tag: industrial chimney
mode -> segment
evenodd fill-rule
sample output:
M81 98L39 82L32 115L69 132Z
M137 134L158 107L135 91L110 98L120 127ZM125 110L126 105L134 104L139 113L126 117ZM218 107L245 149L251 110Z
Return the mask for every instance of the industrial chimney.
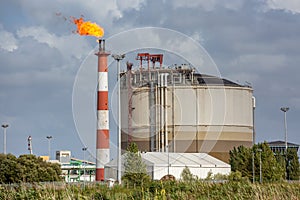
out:
M105 40L101 39L99 41L99 51L94 55L98 55L98 77L97 108L97 125L96 148L96 181L104 181L104 164L108 163L110 160L109 137L109 121L108 98L108 72L107 57L111 54L105 51Z

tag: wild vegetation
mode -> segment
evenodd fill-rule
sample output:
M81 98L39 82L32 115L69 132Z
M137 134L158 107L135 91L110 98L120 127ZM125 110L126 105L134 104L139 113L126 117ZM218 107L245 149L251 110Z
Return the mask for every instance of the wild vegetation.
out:
M256 145L252 148L238 147L230 152L231 157L230 161L233 171L230 175L215 174L209 173L205 179L200 179L191 173L187 166L182 172L180 180L151 181L146 172L146 167L141 158L136 145L132 144L128 147L125 164L125 173L122 179L122 185L117 185L110 187L104 183L79 183L51 182L41 183L42 180L53 181L48 179L52 172L56 178L60 171L56 165L49 165L32 155L21 156L17 158L12 155L0 155L1 178L2 182L17 183L19 184L4 184L0 185L0 200L35 199L91 199L98 200L111 199L122 200L132 199L153 200L186 199L190 200L199 199L251 199L255 200L274 199L280 200L291 199L300 199L300 181L289 182L284 180L285 169L289 170L289 178L296 178L297 172L291 170L299 169L299 161L295 162L295 158L299 157L292 152L285 157L273 154L265 143ZM259 170L260 160L262 160L263 183L259 184ZM252 183L252 158L254 158L255 172L256 183ZM40 172L44 178L36 179L32 178ZM9 175L8 170L10 167L15 167L16 173L12 169ZM12 177L13 174L21 177L13 179L5 177ZM21 172L28 175L21 175Z
M229 199L261 199L259 200L270 199L284 200L289 199L293 200L300 199L300 183L286 183L288 182L275 183L253 184L248 181L230 181L221 183L202 181L204 180L195 180L191 182L179 181L151 181L141 186L133 187L121 186L117 185L111 188L106 185L100 184L73 184L59 183L10 185L4 185L0 186L0 199L10 200L21 199L54 199L86 199L88 200L93 199L97 200L112 199L118 200L137 199L150 200L154 199L158 200L177 199L186 199L190 200L197 199Z

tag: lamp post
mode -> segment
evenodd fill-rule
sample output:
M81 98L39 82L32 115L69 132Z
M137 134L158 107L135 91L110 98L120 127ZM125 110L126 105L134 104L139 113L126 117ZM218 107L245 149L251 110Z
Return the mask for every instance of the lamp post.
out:
M289 107L281 107L280 110L284 112L284 121L285 135L285 150L287 154L287 147L288 149L287 142L287 126L286 113L289 109Z
M170 164L169 151L169 146L167 143L166 148L168 158L167 163L168 161L168 175L170 175Z
M117 73L118 91L118 157L117 161L118 165L118 176L117 178L120 185L121 183L121 119L120 102L120 67L120 61L124 59L125 58L125 54L119 54L121 55L113 54L112 56L117 62Z
M255 127L255 116L256 100L254 96L252 98L252 104L253 108L252 112L253 118L253 136L252 151L252 167L253 181L252 179L253 183L255 183L255 162L254 155L255 157L254 148L256 138Z
M83 161L84 167L83 165L84 169L83 177L84 179L84 185L85 183L85 169L86 165L85 158L85 153L87 149L87 147L83 147L82 149L83 153Z
M7 124L3 124L2 127L4 130L4 139L3 144L4 142L3 147L3 153L6 154L6 129L10 126Z
M260 153L260 183L262 183L262 166L261 155L262 149L261 149L256 150Z
M287 163L287 151L288 147L287 142L287 126L286 113L289 109L289 107L281 107L280 110L284 112L284 120L285 136L285 160ZM287 167L286 169L286 173L285 174L287 180Z
M254 157L255 155L253 147L252 148L252 173L253 177L252 178L252 182L255 183L255 166Z
M52 136L46 136L46 137L48 140L48 152L49 160L51 160L51 142Z

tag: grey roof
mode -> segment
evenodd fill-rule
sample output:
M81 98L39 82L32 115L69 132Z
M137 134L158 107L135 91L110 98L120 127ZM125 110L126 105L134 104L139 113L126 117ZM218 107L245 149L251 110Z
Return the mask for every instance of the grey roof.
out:
M173 153L153 152L149 152L145 153L141 153L141 156L143 160L147 166L153 166L160 167L168 166L169 162L170 166L177 167L187 166L188 167L195 167L212 168L217 167L226 168L230 168L230 165L209 155L206 153ZM117 159L115 159L105 165L107 167L116 167L117 163ZM123 153L122 158L122 164L124 161L125 155Z
M277 146L278 147L285 147L285 141L277 140L279 141L274 141L268 142L268 145L271 147ZM288 147L299 147L299 145L297 144L292 143L288 142L287 143Z
M198 82L199 85L220 85L224 86L241 87L245 87L239 84L223 78L209 75L203 74L194 74L195 78Z

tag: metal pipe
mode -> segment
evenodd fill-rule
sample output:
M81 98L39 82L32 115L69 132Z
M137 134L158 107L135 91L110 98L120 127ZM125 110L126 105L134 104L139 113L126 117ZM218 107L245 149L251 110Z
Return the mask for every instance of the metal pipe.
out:
M172 117L173 131L172 129L173 133L173 138L172 136L173 143L173 147L172 151L175 152L176 148L175 150L176 145L175 147L176 143L175 145L176 142L175 137L175 97L174 99L175 91L175 84L173 80L172 83L173 81L172 88Z
M164 114L165 130L164 128L165 136L165 143L167 153L169 151L168 136L168 124L167 120L168 118L167 107L168 109L167 100L167 78L169 74L165 73L164 76L164 82L165 80L164 87Z
M198 142L199 144L198 137L198 133L199 135L198 130L199 123L198 116L198 112L199 114L198 108L199 110L198 101L198 90L199 89L195 88L196 94L196 151L198 154L199 150L199 146Z
M158 134L157 132L158 138L158 152L162 151L161 150L161 91L160 87L161 89L160 76L158 72L158 88L157 86L158 94L158 103L159 107L158 112Z
M128 102L128 129L126 141L126 145L127 147L129 142L130 143L132 139L131 137L132 131L132 113L133 109L132 104L132 94L133 96L132 87L132 80L131 82L132 70L131 72L132 68L130 67L128 67L129 70L127 72L128 92L128 96L127 94ZM134 74L134 86L136 83L136 74Z
M153 152L154 150L154 146L155 128L156 122L155 117L156 113L155 102L155 94L154 85L153 81L150 81L149 99L150 115L150 151Z
M161 131L160 129L161 137L161 151L164 152L165 150L165 143L164 139L165 141L164 134L164 108L163 101L164 103L164 98L163 81L163 74L161 74L160 77L160 89L161 93L160 98L160 107L161 111L160 115L161 121Z

